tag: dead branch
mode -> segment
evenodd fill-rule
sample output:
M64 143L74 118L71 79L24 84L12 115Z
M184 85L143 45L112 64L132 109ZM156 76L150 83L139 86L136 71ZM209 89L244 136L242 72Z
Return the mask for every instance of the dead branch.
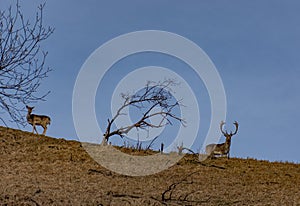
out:
M192 184L193 182L194 181L189 181L188 178L192 176L194 174L198 172L197 170L196 172L194 172L186 176L180 180L174 183L173 183L170 185L168 187L162 194L161 199L162 197L162 201L168 201L172 199L172 195L178 185L185 184Z
M150 149L154 142L159 136L156 136L156 137L152 139L152 140L146 148L146 150L150 150Z
M185 177L178 181L169 185L167 189L162 193L161 200L162 203L175 203L181 205L200 204L208 202L210 200L210 196L208 199L204 200L190 200L188 199L190 195L192 195L198 192L197 190L193 191L183 194L178 197L173 196L173 192L174 194L176 192L176 188L181 186L184 185L190 185L196 183L192 180L190 180L194 174L198 173L200 171L195 171L185 176Z
M174 113L174 109L182 105L180 101L174 100L171 91L172 91L171 87L179 84L172 80L168 79L161 82L148 82L142 91L135 94L127 94L123 93L121 95L124 100L123 104L117 111L115 115L112 119L107 120L108 124L104 136L103 140L106 144L111 136L116 135L120 136L121 138L135 128L140 129L160 128L168 125L172 125L172 121L179 121L183 125L185 125L185 121ZM112 127L116 119L122 115L126 115L123 111L128 107L135 107L143 113L139 119L135 122L133 124L112 130ZM150 119L155 116L161 117L159 123L151 123ZM161 110L157 112L152 112L155 108L159 108Z

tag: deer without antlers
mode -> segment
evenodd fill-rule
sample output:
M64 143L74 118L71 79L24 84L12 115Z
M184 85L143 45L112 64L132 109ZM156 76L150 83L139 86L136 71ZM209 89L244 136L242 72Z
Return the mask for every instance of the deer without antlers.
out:
M234 124L236 128L235 131L236 132L232 132L228 133L226 129L226 131L223 130L223 125L225 125L225 122L222 121L220 124L220 129L222 133L226 138L226 140L224 143L220 144L210 144L206 146L206 153L211 157L216 156L214 155L219 155L221 156L226 155L229 160L229 155L231 143L231 140L232 136L236 134L238 130L238 122L235 121L233 124Z
M45 135L47 130L47 126L49 123L49 126L51 121L50 117L44 115L40 115L32 114L34 107L32 107L26 106L26 107L28 111L26 118L27 116L27 122L33 126L33 130L32 132L33 134L35 130L38 135L38 133L36 127L36 125L42 126L44 130L42 135Z

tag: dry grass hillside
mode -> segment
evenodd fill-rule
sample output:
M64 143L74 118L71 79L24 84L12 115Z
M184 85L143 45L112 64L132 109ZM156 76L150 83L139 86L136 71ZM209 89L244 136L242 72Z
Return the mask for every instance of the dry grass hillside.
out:
M283 205L300 206L300 165L289 163L272 163L265 161L259 161L251 159L232 159L220 158L199 163L194 155L187 155L177 164L168 169L154 175L138 177L131 177L114 173L98 165L85 151L79 142L40 136L26 132L0 127L0 156L1 160L0 167L1 182L0 187L0 205L240 205Z

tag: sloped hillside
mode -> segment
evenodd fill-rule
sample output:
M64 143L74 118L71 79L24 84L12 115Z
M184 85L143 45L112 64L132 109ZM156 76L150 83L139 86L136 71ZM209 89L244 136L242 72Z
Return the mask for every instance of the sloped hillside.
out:
M202 163L197 162L197 157L188 154L177 164L170 168L155 175L140 177L130 177L114 173L102 167L90 158L79 142L40 136L26 132L0 127L0 156L1 160L0 167L1 182L0 187L0 205L291 205L296 206L300 205L300 165L289 163L272 163L265 161L259 161L251 159L231 159L221 158L213 160L208 160Z

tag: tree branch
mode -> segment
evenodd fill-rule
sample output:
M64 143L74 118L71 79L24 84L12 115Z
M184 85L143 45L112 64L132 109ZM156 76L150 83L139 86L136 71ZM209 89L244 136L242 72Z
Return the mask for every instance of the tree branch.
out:
M148 82L143 90L138 93L134 94L121 94L121 96L124 100L123 104L117 111L115 115L112 119L108 121L106 132L103 137L107 143L110 137L114 135L118 135L122 137L130 132L134 128L146 129L155 128L160 128L165 126L168 124L172 125L172 121L178 121L185 126L185 120L173 113L173 110L181 105L180 102L174 99L171 93L171 86L179 85L174 80L168 79L161 82ZM113 132L111 130L112 125L117 118L121 115L125 115L121 111L130 106L134 107L144 112L139 119L130 125L125 126L120 128L116 128ZM149 120L156 116L161 117L160 121L156 124L150 122ZM160 108L160 112L152 112L156 108Z
M29 20L25 20L18 1L17 0L15 12L10 6L7 11L0 11L0 108L10 116L12 122L24 125L26 122L23 117L24 105L41 101L50 93L48 92L42 95L36 95L37 92L44 78L46 78L51 69L45 66L45 60L48 53L41 50L41 42L45 40L55 31L52 27L43 27L43 11L45 4L39 5L34 21L30 23Z

